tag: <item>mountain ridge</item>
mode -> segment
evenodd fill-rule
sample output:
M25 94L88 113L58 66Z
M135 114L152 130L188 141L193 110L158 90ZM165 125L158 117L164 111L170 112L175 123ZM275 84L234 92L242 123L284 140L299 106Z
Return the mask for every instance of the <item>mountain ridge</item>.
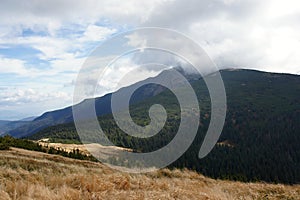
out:
M111 109L110 105L111 101L111 95L114 93L119 93L129 91L133 88L137 87L138 89L131 98L130 103L136 103L145 99L156 95L165 90L162 86L154 84L148 84L144 86L145 82L150 82L153 80L160 81L166 79L174 81L172 75L169 70L165 70L155 77L151 77L133 84L129 86L123 87L112 93L106 94L100 97L85 99L79 103L74 106L84 106L84 104L95 103L96 113L97 116L100 116L111 113ZM16 128L8 132L9 135L19 138L31 135L47 127L59 124L68 123L73 121L72 106L69 106L64 108L52 111L45 112L40 116L36 117L32 122ZM91 117L91 113L82 113L83 119ZM188 76L190 75L184 74L191 80L195 79L194 75ZM182 84L176 82L176 84Z
M299 183L300 179L300 151L299 147L300 139L300 77L286 74L269 73L247 70L239 71L221 71L227 95L227 113L224 128L217 144L205 159L198 159L198 153L210 121L210 98L204 80L200 79L191 83L198 97L201 112L200 119L200 124L197 135L189 149L176 161L168 167L193 169L205 175L216 178L246 181L262 180L268 182ZM161 93L130 106L130 113L134 122L142 126L149 124L149 108L154 104L161 104L166 110L168 114L167 122L161 132L154 136L147 139L141 139L129 136L122 131L115 122L112 115L105 115L98 118L100 126L111 142L118 146L132 149L138 152L152 152L168 144L174 137L180 123L179 105L171 91L167 90ZM49 138L54 142L67 142L80 141L73 122L46 128L28 138L33 139Z

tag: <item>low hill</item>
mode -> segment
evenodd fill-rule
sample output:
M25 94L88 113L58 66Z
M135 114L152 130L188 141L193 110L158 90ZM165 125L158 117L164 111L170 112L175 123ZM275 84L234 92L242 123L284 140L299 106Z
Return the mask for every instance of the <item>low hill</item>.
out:
M237 199L299 199L300 195L300 185L291 186L279 184L253 183L245 183L210 179L194 172L186 170L171 170L165 169L150 173L144 174L131 174L115 171L99 163L87 161L76 160L55 155L51 155L43 153L13 148L8 151L0 151L0 199L47 199L51 200L70 199L151 199L220 199L224 200L228 199L232 200Z

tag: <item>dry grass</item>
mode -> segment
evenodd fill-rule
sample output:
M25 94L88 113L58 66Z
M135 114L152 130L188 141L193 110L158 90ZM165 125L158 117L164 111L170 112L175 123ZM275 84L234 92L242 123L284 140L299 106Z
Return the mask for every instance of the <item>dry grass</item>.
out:
M300 186L277 185L260 183L245 183L216 180L211 179L187 170L175 170L171 171L166 169L157 172L145 174L128 174L112 170L102 164L70 159L59 156L17 149L12 149L11 151L0 151L0 199L300 199Z
M40 141L37 143L41 145L44 147L50 148L51 147L58 150L63 150L67 152L73 152L73 150L77 150L78 149L80 153L87 155L91 155L90 151L99 151L103 153L107 153L108 154L114 152L115 150L132 151L132 149L125 148L113 146L104 146L96 143L86 144L85 145L79 144L71 144L55 143L43 142L47 139L44 139ZM89 150L88 151L86 147L88 147Z

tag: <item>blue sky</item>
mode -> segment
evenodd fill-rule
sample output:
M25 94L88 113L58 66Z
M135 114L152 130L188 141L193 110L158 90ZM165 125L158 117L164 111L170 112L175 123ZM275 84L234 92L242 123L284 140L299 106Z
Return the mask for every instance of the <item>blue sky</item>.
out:
M64 107L72 104L72 97L75 81L78 73L87 56L101 43L115 34L138 27L151 26L168 28L173 29L187 35L201 45L219 68L246 68L267 71L300 74L300 23L300 3L295 0L289 0L285 1L273 0L260 1L256 0L206 0L202 1L192 0L185 1L173 0L166 0L142 1L136 0L120 1L116 0L104 1L89 0L85 1L58 0L48 1L25 1L21 3L15 0L2 0L0 8L0 119L20 119L25 117L39 115L46 111ZM109 91L109 85L103 85L103 93ZM123 62L124 68L131 65L128 60Z

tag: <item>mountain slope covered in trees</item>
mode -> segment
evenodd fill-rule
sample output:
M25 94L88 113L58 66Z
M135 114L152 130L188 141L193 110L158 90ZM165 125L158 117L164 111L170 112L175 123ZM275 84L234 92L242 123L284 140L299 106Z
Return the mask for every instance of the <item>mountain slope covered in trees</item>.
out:
M36 118L31 122L24 124L23 126L19 126L14 129L10 129L5 132L14 137L23 137L31 135L45 128L59 124L68 123L73 121L72 108L71 106L65 108L57 110L47 112ZM140 89L132 96L130 103L133 104L154 96L155 96L165 90L162 86L154 84L146 84L147 82L156 81L160 82L167 80L175 84L181 85L181 81L174 81L175 78L169 70L165 70L155 77L151 77L145 80L141 81L129 86L121 88L114 93L126 93L132 89L136 87ZM73 105L78 108L83 107L90 104L95 103L95 108L97 116L100 116L111 113L111 100L112 92L101 97L98 97L94 99L86 99L79 103L80 104ZM182 72L186 76L189 81L195 79L195 75L188 75L183 72L182 69L176 69ZM91 117L89 113L82 113L82 118L87 119ZM117 109L122 109L121 107Z
M300 183L300 151L299 147L300 139L300 77L295 75L279 74L245 70L226 70L221 72L227 93L227 114L224 128L218 143L209 155L203 159L198 159L198 153L210 121L210 99L206 86L202 79L190 82L197 93L201 110L200 124L197 136L188 150L174 163L168 167L189 168L214 178L218 178L248 181L262 180L270 182ZM176 134L180 120L179 105L174 95L170 91L166 90L161 93L131 106L131 115L136 123L142 125L149 123L148 111L150 106L156 103L162 104L168 112L168 118L164 128L156 135L147 139L135 138L123 133L115 123L111 115L99 116L99 122L102 128L112 142L119 146L133 149L139 152L149 152L160 148L168 143ZM80 141L73 123L69 123L46 128L28 138L33 139L50 138L54 141Z

